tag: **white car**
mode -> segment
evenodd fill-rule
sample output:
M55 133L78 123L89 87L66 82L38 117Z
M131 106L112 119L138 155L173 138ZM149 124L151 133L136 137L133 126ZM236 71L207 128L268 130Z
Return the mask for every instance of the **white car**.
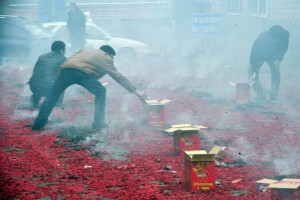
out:
M86 24L86 40L85 49L98 49L102 45L108 45L112 46L115 50L117 55L117 58L121 59L132 60L143 57L149 55L151 51L150 47L146 44L142 42L130 39L119 37L114 37L100 27L93 23L88 21ZM42 25L52 32L61 40L69 44L69 34L67 28L67 22L49 22Z

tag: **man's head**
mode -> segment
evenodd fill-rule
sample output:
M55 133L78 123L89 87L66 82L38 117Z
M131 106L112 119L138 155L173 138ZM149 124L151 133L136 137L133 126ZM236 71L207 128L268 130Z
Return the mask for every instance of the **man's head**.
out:
M51 50L53 52L57 52L55 53L63 54L64 56L65 52L65 43L61 41L55 41L52 43Z
M275 25L271 27L270 27L269 31L271 36L274 41L278 41L282 39L284 37L285 37L287 31L280 26L279 25Z
M115 50L110 46L108 45L104 45L99 48L99 49L103 51L112 57L116 55L116 54Z
M70 3L70 11L76 11L77 7L76 3L72 3L74 2Z

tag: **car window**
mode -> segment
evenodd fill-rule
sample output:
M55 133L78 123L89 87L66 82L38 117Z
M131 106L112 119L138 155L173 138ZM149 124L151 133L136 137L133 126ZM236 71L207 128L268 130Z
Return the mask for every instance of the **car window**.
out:
M1 38L27 38L32 36L27 32L21 28L13 24L5 23L1 23L0 28L0 34Z
M87 25L86 28L86 39L100 40L104 40L108 39L105 34L95 27L93 26Z

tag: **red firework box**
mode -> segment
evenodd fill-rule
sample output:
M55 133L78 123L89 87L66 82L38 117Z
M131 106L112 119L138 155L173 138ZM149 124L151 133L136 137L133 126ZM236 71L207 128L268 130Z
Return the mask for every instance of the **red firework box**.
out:
M257 181L256 182L256 187L258 191L263 191L265 192L269 187L271 190L271 200L300 200L300 179L294 179L286 178L279 181L270 179L264 179Z
M147 106L147 120L149 125L156 126L162 126L166 124L165 109L165 105L171 101L167 99L165 99L160 101L156 100L146 100Z
M174 143L174 154L177 155L184 155L184 151L193 150L199 150L200 148L200 144L199 131L202 129L208 128L201 125L195 125L193 126L189 124L179 124L175 125L172 125L172 127L164 131L173 135Z
M185 151L185 183L184 185L186 189L193 190L208 190L215 189L216 174L215 169L215 159L216 155L220 152L221 148L222 147L218 146L214 145L212 149L207 153L205 150Z

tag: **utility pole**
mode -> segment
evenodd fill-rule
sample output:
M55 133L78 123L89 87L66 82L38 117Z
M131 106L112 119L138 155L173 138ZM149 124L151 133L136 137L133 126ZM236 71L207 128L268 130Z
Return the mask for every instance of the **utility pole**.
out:
M50 21L56 21L57 18L56 13L56 4L55 0L51 0L51 14Z

